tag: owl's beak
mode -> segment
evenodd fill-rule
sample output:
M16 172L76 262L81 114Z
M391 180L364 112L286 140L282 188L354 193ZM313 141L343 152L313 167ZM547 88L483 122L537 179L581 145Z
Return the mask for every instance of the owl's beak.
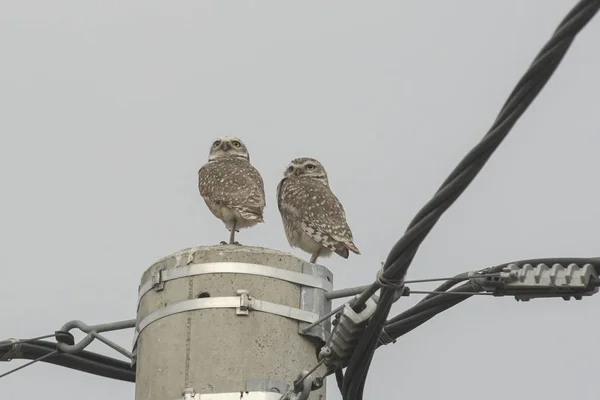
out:
M227 151L230 148L228 143L227 142L223 142L221 146L221 148L223 151Z
M300 172L300 168L296 168L294 171L294 175L297 176L299 176L301 171Z

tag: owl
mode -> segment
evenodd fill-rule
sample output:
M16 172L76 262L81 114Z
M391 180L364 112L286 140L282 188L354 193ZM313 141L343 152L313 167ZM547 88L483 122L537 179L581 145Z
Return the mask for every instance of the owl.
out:
M346 221L346 216L342 205L330 189L326 171L320 162L311 158L299 158L292 160L284 173L284 177L277 187L277 196L278 206L283 222L285 233L289 244L311 254L310 262L315 263L318 257L328 257L334 252L344 258L348 258L350 251L360 255L359 250L353 241L353 236L351 230Z
M266 205L263 180L260 174L250 163L249 153L245 145L238 137L222 137L212 143L207 163L201 167L198 173L198 183L200 194L211 212L219 219L223 221L226 227L230 231L229 244L240 245L235 240L235 233L241 229L250 227L263 222L263 212ZM223 245L228 243L222 240Z

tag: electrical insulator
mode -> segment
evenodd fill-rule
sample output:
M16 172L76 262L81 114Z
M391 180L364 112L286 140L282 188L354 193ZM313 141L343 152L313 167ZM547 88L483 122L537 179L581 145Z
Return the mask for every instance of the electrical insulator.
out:
M365 308L359 313L355 312L350 305L346 304L340 315L331 335L328 345L324 346L320 353L320 357L325 358L326 365L340 365L351 356L362 334L369 319L375 311L377 304L373 298L369 298L365 304Z
M572 297L579 300L584 296L589 296L598 292L598 274L592 264L585 264L582 268L576 264L570 264L566 267L560 264L555 264L551 267L542 263L536 265L526 264L520 267L516 264L509 264L498 276L490 277L475 278L474 281L484 289L498 296L510 295L521 301L527 301L533 298L546 297L561 297L568 301Z

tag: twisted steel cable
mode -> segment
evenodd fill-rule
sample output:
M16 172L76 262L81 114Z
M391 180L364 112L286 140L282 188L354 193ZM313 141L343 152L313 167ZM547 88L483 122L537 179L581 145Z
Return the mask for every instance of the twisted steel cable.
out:
M483 138L462 160L443 183L434 196L417 214L409 225L404 235L392 248L383 266L383 277L387 280L398 281L403 279L420 245L442 215L464 191L473 180L516 123L548 81L560 63L576 36L594 16L600 7L600 0L581 0L567 15L559 25L552 37L537 55L527 71L512 91L492 126ZM365 381L373 354L377 346L377 341L391 307L394 289L381 288L381 297L376 309L348 365L344 379L342 394L344 400L361 400ZM380 287L375 281L369 289L362 293L353 305L354 311L360 311L365 303Z

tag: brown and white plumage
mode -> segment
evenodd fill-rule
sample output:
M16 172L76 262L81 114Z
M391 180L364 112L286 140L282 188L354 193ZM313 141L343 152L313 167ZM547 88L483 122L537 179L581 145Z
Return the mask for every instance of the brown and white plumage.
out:
M227 229L231 231L229 244L240 244L234 241L235 232L241 229L250 227L263 222L263 212L266 205L263 180L258 171L251 165L248 150L241 140L235 137L221 137L212 144L208 162L198 170L198 184L200 193L210 211L218 218L223 221Z
M292 160L284 173L284 177L277 187L277 194L278 206L282 219L286 236L290 245L301 249L311 254L311 263L315 263L318 257L327 257L333 252L347 259L350 251L360 255L359 250L353 241L353 236L350 228L346 220L346 216L343 206L330 189L327 174L321 163L315 159L303 157Z

